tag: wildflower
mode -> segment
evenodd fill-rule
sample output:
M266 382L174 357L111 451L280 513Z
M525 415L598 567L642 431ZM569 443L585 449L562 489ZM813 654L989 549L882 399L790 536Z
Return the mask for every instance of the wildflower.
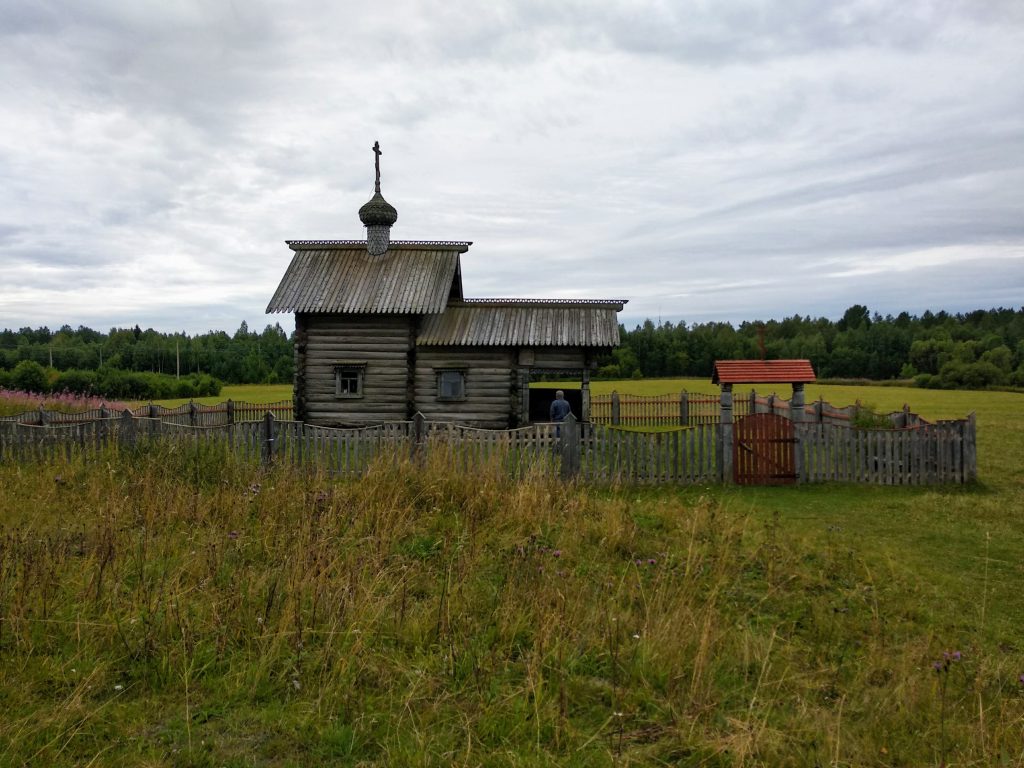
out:
M117 684L113 687L115 691L119 691L123 690L124 686L121 684Z
M639 633L635 633L632 635L633 639L637 639L637 640L641 638L641 636Z
M656 565L657 561L655 558L649 558L647 562L648 565L652 566Z
M555 549L552 553L553 557L558 558L562 555L561 550Z
M300 690L301 686L300 682L297 678L293 678L291 681L292 685L296 691Z
M239 537L239 533L237 531L233 530L227 534L229 539L235 540Z
M640 566L643 564L643 561L639 558L635 560L635 565Z
M932 665L933 669L937 672L942 672L944 665L941 661L935 661Z
M1018 679L1018 683L1019 681L1023 686L1024 684L1024 674L1021 674Z

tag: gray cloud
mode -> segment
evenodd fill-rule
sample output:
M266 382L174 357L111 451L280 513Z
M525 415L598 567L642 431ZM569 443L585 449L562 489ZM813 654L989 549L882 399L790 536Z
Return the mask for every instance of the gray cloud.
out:
M142 5L125 0L88 3L46 0L0 11L0 264L8 284L0 293L0 326L85 322L205 330L211 322L231 331L245 317L254 327L288 260L287 238L360 237L356 210L371 192L373 139L383 142L384 192L400 211L395 238L475 240L465 262L465 289L476 295L593 295L631 298L628 312L694 320L807 313L837 315L852 302L880 309L969 308L1010 302L1024 287L1020 255L1024 250L1024 6L1017 2L783 3L538 2L400 2L385 8L327 2Z

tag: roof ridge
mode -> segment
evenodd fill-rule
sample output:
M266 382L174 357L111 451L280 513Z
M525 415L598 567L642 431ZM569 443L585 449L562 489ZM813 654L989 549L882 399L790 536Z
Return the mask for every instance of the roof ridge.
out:
M314 248L336 248L341 247L346 248L367 247L367 240L345 239L341 240L315 239L313 240L285 240L286 244L293 250L302 250ZM436 241L426 240L390 240L390 248L431 248L435 249L442 248L460 248L464 251L472 245L472 241L440 240Z
M505 297L465 298L458 301L449 302L449 306L466 305L497 305L501 304L520 305L534 304L547 306L568 305L621 305L627 303L629 299L606 299L588 298L566 299L543 298Z

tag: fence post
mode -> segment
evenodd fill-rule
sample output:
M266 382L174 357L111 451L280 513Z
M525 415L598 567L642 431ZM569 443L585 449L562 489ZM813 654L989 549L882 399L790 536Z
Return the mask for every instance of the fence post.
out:
M577 420L571 411L560 425L559 436L559 445L561 461L561 478L567 480L574 479L580 472L580 451L579 428Z
M793 423L795 443L793 444L794 458L794 469L797 485L803 481L803 464L802 425L805 413L804 383L792 383L792 396L790 402L790 419Z
M731 483L733 479L733 413L732 384L721 384L719 441L717 450L720 478L723 483Z
M226 403L227 422L229 425L234 424L234 405L233 400L229 398Z
M50 420L48 415L45 410L42 404L40 404L39 409L38 416L39 426L47 426Z
M749 406L748 415L755 415L757 406L756 401L757 397L756 390L752 388L749 397Z
M194 402L190 398L189 405L189 420L190 426L197 426L197 408Z
M621 419L620 402L620 398L618 392L614 390L611 394L611 422L614 426L620 424Z
M976 415L973 411L967 415L966 421L963 425L963 441L962 441L964 477L966 482L972 482L977 480L977 458L976 435Z
M411 460L417 463L422 463L425 457L425 437L426 433L425 418L421 412L418 411L414 414L412 428Z
M149 418L153 419L159 416L157 408L159 407L150 402L149 407Z
M261 463L265 465L269 465L273 462L275 431L275 419L273 413L268 410L263 419L261 439Z
M125 408L120 417L120 421L117 439L119 448L130 447L134 447L136 443L135 425L133 415L129 409Z
M689 412L688 393L684 388L680 394L680 426L686 427L689 423Z

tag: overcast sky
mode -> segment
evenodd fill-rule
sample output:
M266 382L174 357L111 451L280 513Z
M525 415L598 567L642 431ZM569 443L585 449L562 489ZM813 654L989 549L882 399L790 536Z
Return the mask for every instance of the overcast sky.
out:
M1024 2L1017 0L827 2L526 0L522 2L338 2L5 0L0 10L0 327L86 325L105 330L115 325L195 332L280 321L290 332L292 316L263 314L291 255L283 240L364 238L356 210L373 192L373 140L381 141L383 193L400 213L392 238L473 240L462 262L466 296L629 298L623 321L777 319L797 313L838 318L854 302L883 314L1024 305Z

